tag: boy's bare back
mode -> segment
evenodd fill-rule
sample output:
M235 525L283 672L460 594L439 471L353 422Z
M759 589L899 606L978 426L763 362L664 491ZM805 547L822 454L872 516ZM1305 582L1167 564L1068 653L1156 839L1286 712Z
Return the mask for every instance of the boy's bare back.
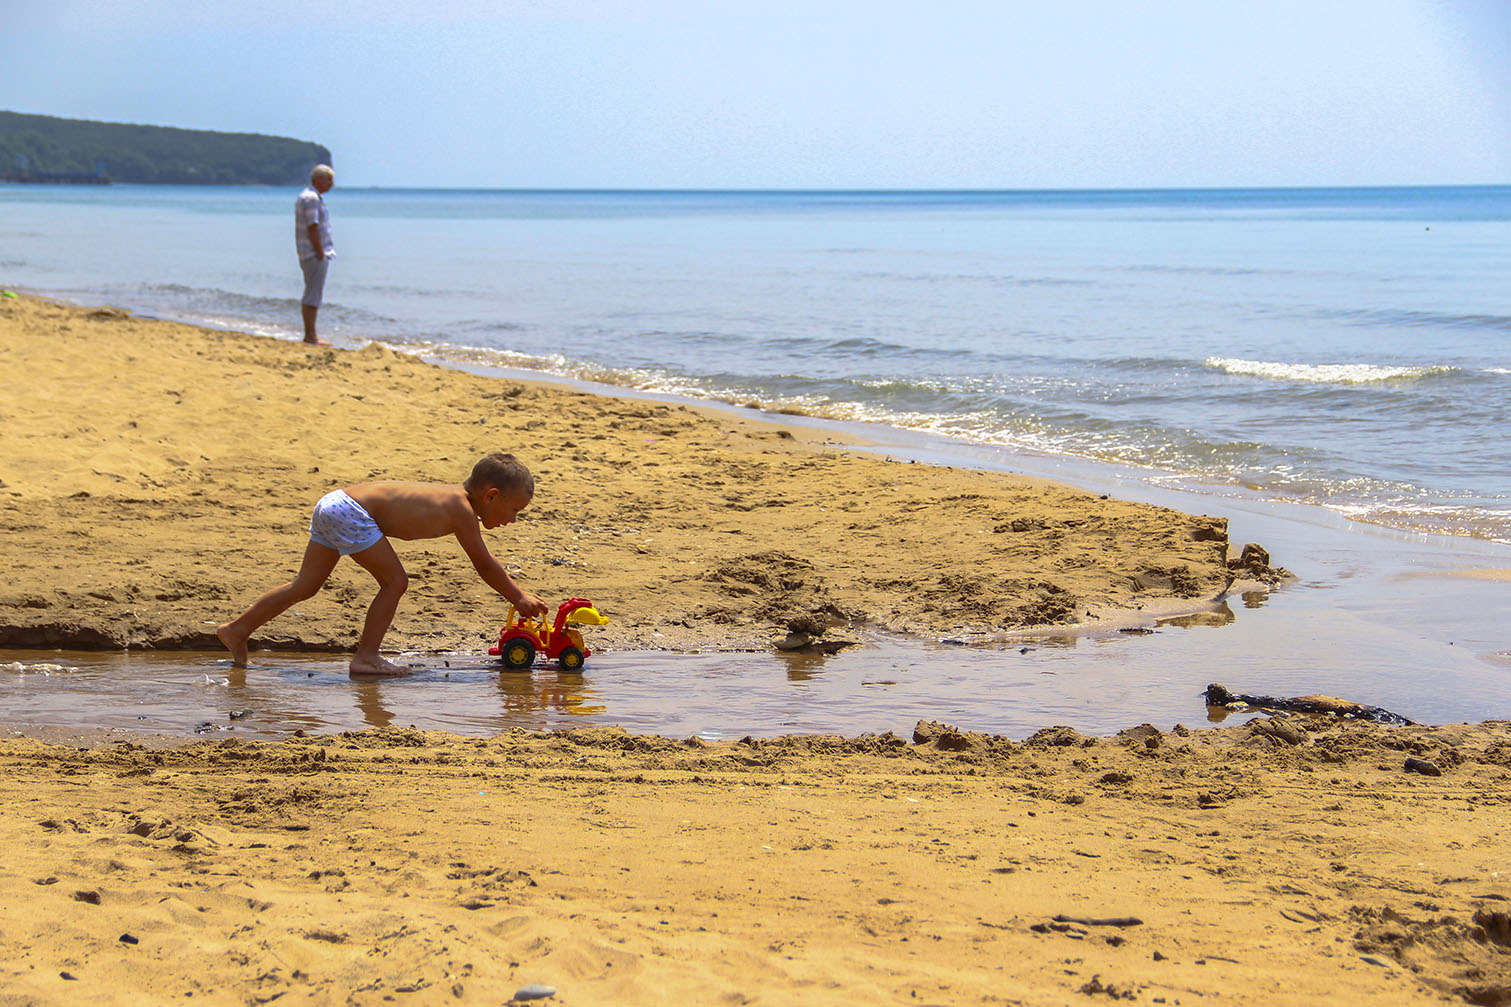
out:
M346 492L371 516L385 536L402 540L426 539L458 534L470 529L474 531L481 516L474 513L465 491L460 486L437 483L382 481L361 484L348 488Z
M485 545L480 529L512 524L530 502L532 494L526 490L507 491L494 487L471 489L444 484L384 481L361 484L348 488L345 492L371 516L386 537L410 540L454 535L484 581L530 616L545 611L545 604L536 596L520 589Z

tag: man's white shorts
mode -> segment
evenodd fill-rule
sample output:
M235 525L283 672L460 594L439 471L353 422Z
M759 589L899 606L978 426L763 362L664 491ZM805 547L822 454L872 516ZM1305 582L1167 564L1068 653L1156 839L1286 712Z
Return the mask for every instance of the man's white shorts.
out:
M301 303L306 306L319 308L323 299L323 290L330 261L324 257L299 260L305 279L305 287Z

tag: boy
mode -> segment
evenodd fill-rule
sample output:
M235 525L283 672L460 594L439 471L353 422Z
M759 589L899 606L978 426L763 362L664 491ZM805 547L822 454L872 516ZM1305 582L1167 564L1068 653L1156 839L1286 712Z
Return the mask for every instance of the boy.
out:
M231 652L234 666L243 667L247 662L249 638L258 628L293 605L314 596L329 577L341 555L349 555L378 581L379 591L370 606L349 672L351 676L403 676L410 670L380 658L379 648L407 585L407 576L388 538L410 540L455 535L482 579L527 617L542 615L548 606L536 595L522 590L487 549L478 525L489 529L512 523L533 498L534 484L530 471L511 454L494 452L479 461L462 487L434 483L370 482L330 492L317 503L310 525L310 541L295 580L267 592L242 616L217 628L217 636Z

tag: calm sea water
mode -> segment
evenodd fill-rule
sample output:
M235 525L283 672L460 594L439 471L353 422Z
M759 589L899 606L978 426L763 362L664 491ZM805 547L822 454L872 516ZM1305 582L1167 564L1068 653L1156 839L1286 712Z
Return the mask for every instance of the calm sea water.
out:
M920 430L1029 453L1141 465L1150 481L1301 501L1395 528L1511 542L1511 186L1505 187L1218 191L791 193L334 190L329 196L338 251L321 316L324 334L341 344L379 340L438 358ZM0 286L291 338L297 334L299 278L292 247L292 190L133 187L0 187Z

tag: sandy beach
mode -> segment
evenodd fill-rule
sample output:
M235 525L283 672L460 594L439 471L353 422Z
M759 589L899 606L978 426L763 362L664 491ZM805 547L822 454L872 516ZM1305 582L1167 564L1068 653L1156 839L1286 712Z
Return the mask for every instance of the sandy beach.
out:
M213 628L297 570L314 501L327 490L377 478L461 483L478 457L495 449L514 452L536 473L538 492L523 521L487 539L521 584L553 603L574 595L589 596L613 622L593 635L604 647L766 648L795 622L814 630L876 629L983 637L1028 627L1147 620L1150 612L1199 611L1243 586L1231 568L1225 521L1106 498L1045 481L898 462L852 452L801 430L678 405L590 395L550 385L485 378L437 367L374 345L351 352L134 318L122 312L7 298L0 302L0 360L30 393L0 403L5 459L0 498L11 569L0 595L0 646L216 648ZM390 649L477 652L508 610L479 579L454 540L398 544L412 582L387 640ZM371 577L343 563L319 599L285 614L253 638L253 648L348 651L371 593Z
M0 740L0 821L10 854L0 872L0 1003L503 1003L528 984L551 986L558 1004L800 1004L1371 1003L1511 1003L1511 889L1503 876L1511 723L1401 727L1292 715L1194 731L1164 723L1095 739L1049 724L1025 743L922 722L912 736L792 737L711 743L598 728L474 738L393 728L254 743L28 730ZM370 479L461 480L479 454L509 449L534 469L539 491L524 521L486 537L522 585L551 601L586 594L613 620L593 636L606 649L764 650L796 630L825 643L887 632L989 640L1029 628L1140 625L1159 614L1205 612L1227 594L1274 588L1287 557L1242 559L1221 516L1188 515L1037 480L887 460L796 428L720 412L446 370L383 348L323 349L27 298L0 298L0 355L14 392L0 400L0 521L8 577L0 592L0 647L214 649L213 629L296 569L312 502L327 489ZM395 543L412 580L387 643L395 650L480 654L505 613L453 541ZM373 588L367 574L344 563L321 595L268 625L252 645L282 650L349 651Z

